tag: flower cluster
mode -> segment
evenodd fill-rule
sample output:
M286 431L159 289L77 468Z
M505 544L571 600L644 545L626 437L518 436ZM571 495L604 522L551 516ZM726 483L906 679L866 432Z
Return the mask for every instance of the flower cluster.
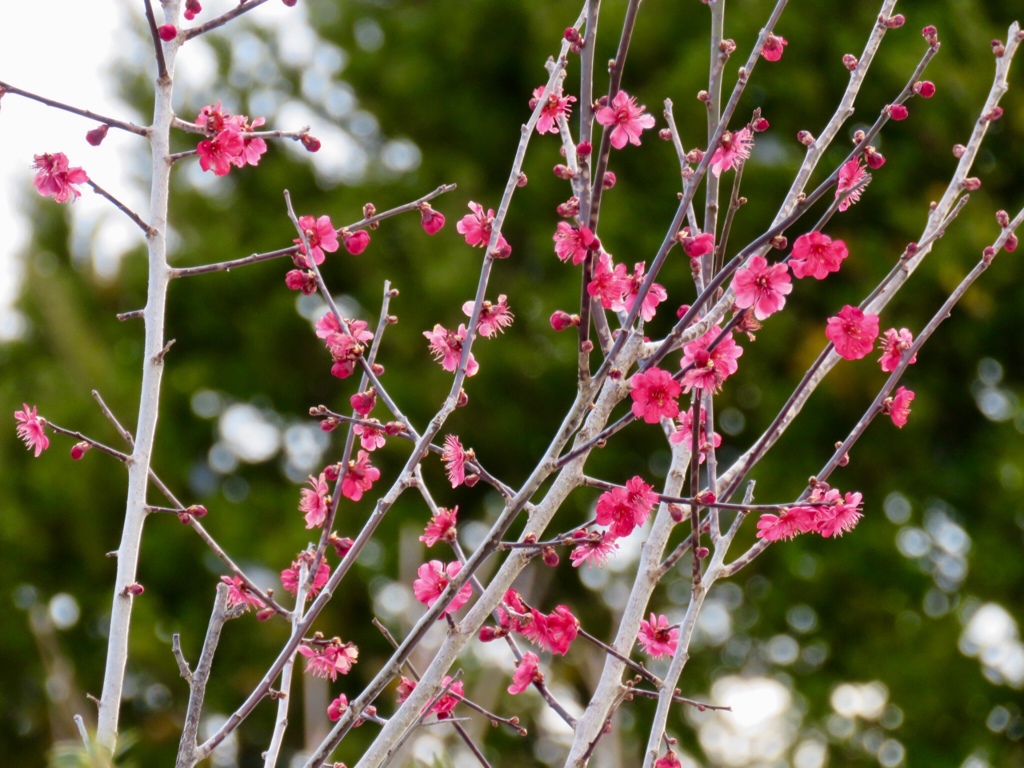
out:
M291 563L290 567L281 571L280 576L281 583L286 590L293 595L297 595L299 580L304 566L307 570L311 567L315 554L311 551L304 551L298 555L296 560ZM315 596L329 580L331 568L323 557L319 563L317 570L306 596L307 600Z
M846 493L844 497L837 489L831 489L826 483L816 482L806 500L806 504L783 509L779 515L763 514L757 522L757 537L772 542L792 538L801 533L817 532L824 537L837 537L854 528L861 518L862 495L858 493Z
M698 445L699 456L698 463L704 463L706 456L713 448L717 448L721 445L722 439L719 433L713 431L711 440L707 440L706 425L706 416L705 407L701 405L699 411L699 422ZM692 406L686 412L682 413L678 419L678 425L676 430L669 438L670 443L675 444L682 443L686 445L692 445L693 414L694 410Z
M514 632L519 633L541 648L555 654L565 655L579 633L579 621L567 606L559 605L549 614L545 614L534 608L529 608L515 589L508 589L496 611L499 623L497 627L485 626L480 630L479 637L482 642L489 642Z
M312 647L304 644L299 646L297 651L308 659L306 671L317 677L329 678L334 682L339 674L346 676L358 659L359 649L351 642L344 643L338 638L334 638L325 645L316 645Z
M367 322L358 320L345 320L346 329L343 328L337 316L332 312L328 312L316 322L316 335L323 340L333 359L332 376L342 379L352 376L364 351L364 343L373 340L373 333L367 330Z
M447 675L442 678L441 689L446 691L430 708L430 712L434 713L440 721L450 717L452 712L458 703L464 696L464 687L462 679L452 683L452 677ZM398 700L401 704L410 696L417 686L416 682L402 676L398 688Z
M681 366L685 371L682 381L685 393L695 389L718 391L725 380L739 369L736 360L743 354L743 349L734 342L732 331L724 335L720 327L714 326L698 339L683 345L684 355L681 361Z
M254 119L250 125L247 116L225 114L219 101L215 104L202 107L196 121L196 125L204 129L207 137L198 143L197 150L202 170L207 171L212 169L215 175L222 176L227 175L233 166L241 168L247 165L256 166L267 149L265 141L261 138L249 135L253 130L263 125L266 120L262 117Z
M610 535L615 538L623 538L630 535L635 528L644 525L657 501L657 496L650 485L646 484L638 475L627 481L625 487L617 487L604 493L599 497L596 508L596 522L600 525L608 526Z

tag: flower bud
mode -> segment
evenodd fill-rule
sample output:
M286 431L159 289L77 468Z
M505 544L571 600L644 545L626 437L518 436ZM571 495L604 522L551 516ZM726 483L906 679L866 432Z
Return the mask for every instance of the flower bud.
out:
M384 425L385 434L394 437L405 433L405 427L402 423L395 421L391 421Z
M857 68L858 62L857 57L852 54L844 54L842 61L844 67L850 71L852 71Z
M924 98L930 98L935 95L936 89L934 83L927 81L919 81L914 84L913 89L914 93Z
M424 203L421 209L421 226L427 234L432 236L442 229L446 221L444 215L432 209L429 204Z
M202 11L202 7L198 0L186 0L184 14L185 19L191 21Z
M468 404L469 400L468 395L465 390L460 388L460 391L457 398L456 407L464 407ZM471 487L468 475L465 482L467 486ZM473 482L475 485L475 480Z
M189 516L196 519L200 519L206 516L208 512L205 506L198 504L188 506L185 511Z
M981 187L982 183L980 179L976 177L967 177L962 183L963 189L969 191L975 191Z
M309 134L304 133L300 137L300 141L306 150L311 153L317 152L321 147L321 142L316 138Z
M868 146L865 150L864 155L867 164L871 169L876 170L884 165L886 161L886 158L872 146Z
M1005 48L1001 40L995 39L991 41L991 45L993 53L997 58L1001 58L1005 53Z
M364 252L370 241L370 235L364 230L360 230L350 234L347 229L343 229L341 233L344 247L352 255L359 255Z
M99 146L107 135L110 126L102 124L96 128L91 130L86 133L86 141L92 146Z
M70 455L73 460L80 460L92 447L90 443L86 441L80 441L71 448Z
M161 40L165 42L173 41L177 36L178 32L175 26L171 24L160 25L158 29L158 34Z
M1004 113L1003 107L996 106L983 117L987 120L991 122L1000 119Z
M559 332L579 325L581 321L579 315L573 315L561 310L557 310L550 316L550 325L554 330Z
M563 164L558 164L553 167L554 176L564 180L569 180L573 179L575 175L569 167Z
M766 131L770 127L769 122L766 118L762 117L757 117L751 124L751 129L755 132L762 132Z
M554 567L558 565L559 561L559 557L554 548L549 546L542 548L542 557L544 564L550 567Z
M684 508L678 504L668 504L668 510L673 521L677 523L682 522L684 518Z
M932 25L928 25L922 29L922 35L926 40L930 46L934 47L938 44L936 27Z
M782 235L777 235L768 242L773 249L780 250L786 250L788 246L788 239Z
M577 156L581 158L590 156L593 149L591 142L587 141L582 141L577 144L576 149Z
M732 54L736 49L736 45L735 41L728 39L724 39L719 42L719 49L721 53L728 55Z
M1005 229L1009 226L1010 220L1008 213L1004 210L998 210L995 215L996 216L996 220L1000 227Z
M519 188L525 187L528 183L528 179L526 173L520 172L515 185Z
M1010 252L1015 251L1018 245L1018 237L1014 234L1010 234L1004 242L1003 247L1005 251Z
M136 582L126 586L123 591L123 594L127 596L139 596L143 594L145 590L143 586L140 583Z
M882 20L885 26L889 29L896 29L902 27L905 22L905 17L901 14L896 14L894 15Z
M797 140L802 144L809 147L814 144L815 140L814 136L810 132L805 130L800 130L797 135Z
M698 559L704 559L708 557L709 553L709 548L701 546L697 548L694 553Z
M500 243L497 247L490 251L491 256L496 259L505 259L510 257L511 253L511 246L506 243Z
M332 532L328 541L331 544L339 558L344 558L355 542L350 538L346 537L339 537L336 533Z
M952 149L952 153L957 159L961 158L965 154L966 150L965 146L961 144L956 144Z
M288 7L293 7L297 4L297 0L282 0L283 4Z
M893 121L901 121L907 118L909 114L908 109L903 105L896 104L898 105L887 105L886 110Z
M704 151L695 147L686 154L685 158L688 163L694 164L698 164L704 159Z
M556 213L563 218L572 218L578 215L579 211L579 198L575 196L571 197L564 203L559 204L556 208Z
M264 622L270 619L274 616L275 612L273 608L268 607L259 610L256 614L257 621Z
M604 190L608 190L612 188L616 185L617 179L615 173L611 171L606 171L602 178L602 187Z
M660 139L667 141L671 141L673 136L671 129L667 128L660 129L658 134Z

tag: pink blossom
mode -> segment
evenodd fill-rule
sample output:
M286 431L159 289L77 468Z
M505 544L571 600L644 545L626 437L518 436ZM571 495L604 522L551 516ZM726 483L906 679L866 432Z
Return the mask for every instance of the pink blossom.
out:
M636 105L635 97L630 97L625 91L619 90L613 98L610 106L605 106L597 110L594 118L603 126L614 126L611 133L610 140L612 146L617 149L622 149L628 142L634 145L640 145L640 138L643 130L651 128L655 125L655 119L652 115L644 114L646 107Z
M228 585L228 594L227 601L229 607L242 606L247 612L250 608L254 608L258 609L264 607L262 600L253 594L244 583L240 576L236 576L232 577L222 576L221 581Z
M656 615L651 612L649 621L641 620L638 636L638 641L642 647L644 652L653 658L659 658L663 656L674 656L677 649L679 633L679 627L670 627L668 619L665 615Z
M670 749L666 754L655 761L654 768L681 768L681 764L674 751Z
M594 268L593 278L587 287L588 295L598 299L604 309L611 309L613 305L619 303L625 293L631 289L632 281L626 272L626 268L624 264L613 265L611 255L602 251Z
M609 535L605 532L592 532L582 529L573 532L573 540L576 545L571 552L570 559L573 567L577 568L586 563L589 570L595 563L599 568L603 566L609 557L618 549L618 545L614 537Z
M500 332L513 323L514 316L509 309L506 294L500 294L496 303L485 300L482 304L477 327L480 334L485 337L490 337ZM462 305L462 310L467 317L471 317L475 305L475 301L467 301Z
M334 682L339 674L347 675L358 658L359 652L357 647L350 642L342 643L339 638L334 638L329 644L321 648L312 648L306 645L299 645L297 651L308 659L306 671L317 677L329 678Z
M865 313L857 307L846 305L836 316L828 319L826 335L834 345L837 353L846 360L854 360L862 358L872 351L874 342L878 335L878 316L870 313Z
M65 154L60 152L53 154L34 155L33 168L37 171L33 183L39 194L45 197L53 197L56 202L61 203L74 202L82 193L73 185L86 183L88 179L86 172L80 167L69 168L69 161Z
M781 511L780 515L768 514L761 515L757 523L757 538L762 538L769 542L792 538L801 533L805 533L816 529L818 518L817 507L796 506Z
M657 500L657 496L652 490L638 475L628 480L625 487L617 487L604 493L599 497L596 508L596 523L609 526L610 533L615 538L627 537L635 528L644 524Z
M571 258L574 265L583 263L588 251L600 249L600 242L593 234L591 230L585 226L577 228L563 221L558 223L553 239L555 243L555 252L558 258L564 262Z
M882 372L892 372L898 367L903 355L913 345L913 335L908 329L904 328L897 330L893 328L885 331L879 346L883 353L879 360ZM909 364L914 364L918 358L916 354L910 359Z
M501 627L505 632L521 631L523 624L523 617L527 613L527 609L516 589L508 589L502 599L502 603L496 609Z
M426 233L431 236L435 234L444 227L446 220L443 214L431 208L430 204L424 203L421 206L421 225Z
M373 483L380 478L381 474L379 470L371 465L367 451L359 450L357 460L350 460L341 482L342 494L347 498L353 501L359 501L362 497L364 492L371 490Z
M692 388L707 389L717 392L726 378L735 373L738 368L737 358L743 354L743 349L734 342L732 332L724 336L712 350L707 349L722 333L720 327L714 326L700 338L684 345L684 355L680 365L683 369L689 368L684 375L682 381L684 392L689 392Z
M445 436L445 443L442 455L442 460L445 465L448 479L453 489L465 483L465 464L470 455L463 447L458 437L450 434Z
M452 683L452 676L444 675L439 691L448 690L441 698L432 705L431 710L441 720L449 718L453 710L464 695L464 685L462 679ZM403 676L400 681L398 688L398 699L400 703L405 701L418 685L414 682Z
M897 121L901 121L907 118L909 114L909 109L900 103L899 105L888 105L887 110L892 120Z
M317 292L318 288L315 274L309 270L294 269L286 273L285 282L287 287L291 290L301 291L305 295L311 295Z
M891 399L887 397L886 404L888 408L888 412L894 424L900 429L907 423L910 412L910 403L914 398L916 394L912 391L907 389L901 385Z
M841 262L847 258L849 252L843 240L834 240L818 231L802 234L795 241L789 263L795 276L800 279L811 276L818 280L824 279L828 274L839 270Z
M360 446L366 451L371 452L379 448L384 447L386 443L385 434L383 428L376 419L372 419L373 424L356 424L353 428L353 433L359 436L360 440Z
M673 378L671 374L661 369L654 367L642 373L634 374L630 380L632 404L631 408L634 415L649 424L658 423L661 418L674 418L679 412L678 398L682 390L681 384Z
M417 570L418 577L413 584L414 594L417 600L428 607L432 607L450 583L462 569L462 564L456 560L446 565L438 560L433 560L423 564ZM472 597L472 585L467 581L450 601L441 613L441 616L457 611Z
M199 0L186 0L184 14L185 19L191 21L203 10Z
M342 234L343 243L346 250L352 255L359 255L363 253L370 243L370 236L365 230L361 230L351 233L343 229Z
M299 508L305 515L307 529L322 526L326 519L332 502L328 485L325 475L322 471L317 479L310 475L308 479L312 489L302 489L301 494Z
M694 237L689 236L689 229L687 228L682 231L688 234L683 235L682 244L684 252L691 258L697 258L712 253L715 248L715 239L713 234L709 233L702 233Z
M627 289L619 299L613 302L611 308L615 311L631 312L645 278L645 262L635 263L634 273L626 277L629 281ZM650 289L644 298L641 308L640 314L644 321L650 321L655 315L657 305L667 298L667 293L664 287L657 283L652 283Z
M331 252L337 251L338 247L337 235L328 215L324 215L317 218L310 216L303 216L299 218L299 224L308 241L313 257L314 263L318 265L323 263L325 258L324 251ZM299 253L305 255L305 249L300 238L293 241L299 246ZM309 267L304 258L300 257L304 263L297 265L303 268Z
M473 213L465 216L457 223L456 229L459 233L464 235L468 245L478 247L486 247L490 239L495 213L493 209L488 209L485 214L483 207L470 200L469 207ZM511 249L503 235L500 235L496 246L497 250Z
M769 265L764 257L756 255L750 258L746 267L737 271L732 283L732 289L735 293L735 305L741 308L754 307L754 317L762 321L772 314L782 309L785 304L785 296L791 292L792 287L789 269L785 263Z
M456 541L457 535L456 527L458 507L454 506L451 510L444 508L439 508L426 527L423 534L418 539L429 548L440 541L451 542Z
M540 647L556 654L565 655L578 633L579 622L566 605L558 605L552 613L545 615L535 609L531 610L532 621L522 627L522 634Z
M266 142L261 137L242 137L243 144L241 152L231 161L235 166L241 168L246 165L257 166L262 156L267 150ZM265 118L259 117L249 124L246 116L234 116L233 118L242 133L248 133L253 131L265 123Z
M767 60L773 62L780 60L784 52L783 47L788 45L788 41L780 36L779 37L770 32L761 50L761 55Z
M221 102L219 100L214 104L202 107L195 121L196 125L205 129L208 134L216 134L226 129L230 123L230 115L224 111Z
M350 397L350 404L355 412L364 417L368 416L374 409L376 404L376 388L371 386L368 390L355 394Z
M571 111L570 104L577 100L572 96L562 96L562 91L559 87L548 93L538 121L536 127L537 132L541 134L548 133L559 133L558 119L561 115L567 118ZM530 101L530 110L535 109L538 102L544 96L545 86L540 86L533 90L533 97Z
M38 416L36 407L23 404L23 410L14 412L14 417L18 423L16 427L16 434L25 444L29 450L34 450L34 456L39 457L43 451L49 447L49 440L45 434L44 428L46 424L45 419Z
M716 432L712 434L712 443L708 442L706 434L706 415L704 406L701 406L699 411L700 415L699 432L698 436L699 464L704 463L706 456L712 448L718 448L722 441L721 435ZM685 443L692 446L693 407L691 406L686 412L682 413L678 420L678 429L668 438L671 444Z
M363 344L373 339L373 334L367 330L367 322L358 320L345 320L347 331L343 331L340 322L333 312L328 312L315 323L317 336L325 341L334 361L331 374L343 380L353 373L364 350Z
M837 537L854 528L862 516L860 509L862 498L861 493L845 493L845 500L837 489L829 489L821 496L821 500L830 502L828 507L819 507L817 513L816 531L824 537ZM815 499L817 494L812 494L810 498Z
M852 205L858 201L864 189L870 181L871 177L864 169L859 160L855 158L848 161L840 168L835 196L837 200L849 191L849 193L839 205L839 211L845 211Z
M509 693L515 695L523 692L539 677L542 681L543 677L539 672L538 669L539 660L535 653L529 652L525 652L521 661L517 664L515 672L513 676L513 682L507 689Z
M223 176L228 174L235 158L244 151L244 142L235 126L231 126L218 133L211 139L205 139L199 142L197 149L202 170L207 171L213 169L214 175Z
M293 595L297 594L302 565L309 569L314 556L311 551L300 553L297 560L292 562L290 567L281 571L280 576L281 583L286 590ZM321 559L314 579L306 596L307 600L316 595L329 580L331 568L325 559Z
M723 133L720 144L712 154L710 169L716 178L720 177L721 173L735 168L742 162L749 158L754 141L752 132L745 127L734 133L727 131Z
M327 711L327 715L332 722L337 722L348 709L348 700L346 694L342 693L329 704Z
M422 332L429 341L429 349L435 360L439 362L444 370L454 372L457 368L461 358L463 345L467 335L467 329L465 324L460 324L457 331L450 331L436 323L432 331ZM472 376L477 373L479 366L472 354L470 354L465 376Z

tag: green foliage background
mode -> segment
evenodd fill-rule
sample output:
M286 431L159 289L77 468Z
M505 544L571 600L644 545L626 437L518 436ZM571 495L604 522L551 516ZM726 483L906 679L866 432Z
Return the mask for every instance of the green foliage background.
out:
M987 681L978 662L956 650L967 606L993 601L1024 621L1024 412L1015 404L1024 376L1020 321L1024 276L1019 254L1001 254L926 348L904 382L918 393L910 423L901 431L878 421L833 484L865 493L865 520L842 540L801 539L772 548L741 577L730 644L696 651L684 676L684 694L699 696L722 674L765 674L786 681L803 708L804 727L825 734L830 694L839 682L881 680L903 719L888 730L905 746L907 766L957 766L972 755L1004 768L1024 764L1020 691ZM308 164L273 146L259 167L237 171L211 195L197 192L179 168L170 222L179 236L175 265L206 263L283 246L293 239L280 194L287 186L299 210L354 222L368 199L383 211L447 182L460 187L434 204L449 217L443 233L427 239L415 215L385 222L362 257L335 254L325 264L328 283L354 300L373 325L384 279L400 290L380 356L389 390L415 424L424 425L448 390L449 376L429 360L421 330L462 320L459 306L473 295L480 258L453 229L469 200L496 206L544 62L578 13L577 3L304 0L319 34L348 53L343 79L386 137L408 137L423 155L416 170L398 175L381 170L379 138L363 142L372 159L365 179L350 185L318 183ZM767 322L720 401L743 415L741 428L724 437L723 464L760 434L822 345L824 319L845 303L857 302L919 233L955 162L949 148L967 137L993 75L989 39L1005 36L1014 4L961 0L901 2L908 25L888 34L843 137L870 120L900 89L925 47L918 30L935 23L944 46L927 75L939 88L935 99L911 101L909 121L889 124L878 147L888 157L860 203L828 226L851 250L841 273L821 285L797 285L785 312ZM155 469L181 496L209 507L208 528L242 564L280 571L309 538L295 509L299 487L274 459L219 477L206 464L216 425L193 412L192 397L202 389L297 420L318 402L343 410L353 384L332 379L325 354L282 282L287 265L275 262L172 285L168 335L178 341L168 358ZM38 461L28 457L11 432L0 444L0 580L6 609L0 631L0 747L8 765L44 766L55 739L71 737L68 714L90 706L75 696L100 689L113 563L103 555L118 546L125 483L122 469L96 452L72 465L62 438ZM574 338L551 332L546 317L578 299L576 273L553 256L554 208L569 192L551 173L559 143L548 136L535 138L505 230L514 255L497 266L491 292L508 294L517 322L502 338L475 346L482 372L466 386L471 402L446 425L510 485L523 480L552 435L574 385ZM142 329L113 317L145 302L143 249L130 253L112 285L95 280L88 263L70 259L65 211L47 201L32 206L36 229L19 306L31 322L25 339L0 347L0 402L9 414L27 400L54 422L118 444L88 393L95 388L129 426L135 418ZM792 3L776 30L790 41L782 62L759 65L738 114L760 107L771 124L746 167L733 250L756 236L771 218L802 155L794 134L824 126L848 79L841 54L859 51L877 11L875 3ZM190 531L168 515L147 522L130 666L137 693L125 707L126 761L143 766L171 764L186 697L168 644L179 631L190 659L197 655L220 568ZM1003 119L994 124L976 172L985 183L881 322L918 330L997 233L993 211L1024 204L1024 98L1018 61ZM707 9L699 2L645 2L622 85L655 115L670 96L687 148L707 142L697 91L706 86ZM884 379L865 361L839 366L756 473L760 500L792 499L850 429ZM600 234L605 247L626 263L650 259L674 210L679 182L673 149L650 131L642 144L613 154L618 184L605 198ZM358 642L363 656L342 689L354 695L388 653L371 626L371 595L387 580L410 577L423 554L412 546L428 515L406 495L380 528L377 548L319 622L323 631ZM287 633L279 621L257 626L251 615L227 627L208 700L210 711L230 712L253 685ZM933 560L906 558L896 548L900 497L910 504L906 526L923 526L940 511L970 535L966 575L945 593L948 610L924 610L936 594ZM618 482L639 471L653 479L668 455L653 429L635 424L590 463L591 473ZM570 603L593 634L607 635L610 610L577 580L565 556L557 572L540 572L533 587L546 604ZM761 0L730 0L726 32L739 45L729 75L751 46L772 4ZM49 638L29 631L29 615L60 591L72 594L82 610L78 624ZM222 70L218 85L178 110L185 117L218 98L256 116L226 75L233 51L221 38L215 43ZM765 648L781 632L828 651L821 663L774 664ZM242 730L239 764L256 765L273 717L265 704ZM488 520L494 501L482 488L439 495L466 520ZM594 659L577 650L549 668L586 697ZM878 762L858 741L831 737L829 766L867 766ZM532 765L539 759L521 740L495 731L495 765ZM42 659L54 653L72 665L76 686L68 698L55 697ZM611 58L625 3L605 0L598 62ZM687 263L677 259L664 275L671 307L691 301ZM1010 397L1009 418L987 420L975 403L987 393ZM817 626L799 637L786 620L794 604L813 608ZM347 507L338 533L354 536L371 507L368 501ZM567 527L583 519L594 499L579 492L558 519ZM393 441L377 459L388 483L406 456ZM354 731L337 756L351 763L373 726ZM700 756L691 725L681 716L671 724L685 748ZM480 689L506 685L507 671L479 673ZM145 112L145 77L124 85ZM678 613L670 583L652 607ZM281 65L280 77L297 92L304 73ZM653 709L635 703L632 719L639 733ZM847 149L834 146L820 174L828 173ZM669 309L649 327L652 337L668 329ZM1010 723L996 730L989 715L1001 705ZM622 737L627 756L637 745L626 719ZM578 65L572 59L567 89L577 89ZM302 730L292 728L289 749L300 747ZM498 701L499 711L516 715L515 702ZM426 474L444 489L436 461Z

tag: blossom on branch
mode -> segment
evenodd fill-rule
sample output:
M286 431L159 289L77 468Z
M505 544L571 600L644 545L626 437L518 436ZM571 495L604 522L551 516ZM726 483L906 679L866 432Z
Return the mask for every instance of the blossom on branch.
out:
M45 197L52 197L58 203L74 202L82 193L73 185L86 183L88 179L87 173L80 167L69 168L69 161L65 154L59 152L54 154L34 155L33 168L37 171L33 183L39 194Z
M723 133L720 143L712 155L710 169L717 179L723 172L734 169L749 157L754 142L753 135L749 128L745 127L734 133L727 131Z
M630 380L632 404L631 408L633 415L649 424L657 423L663 418L673 419L679 412L678 398L683 388L668 372L658 368L653 367L642 373L634 374Z
M291 563L290 567L281 571L280 578L283 588L296 597L303 565L306 569L310 567L315 556L313 552L306 551L299 554L298 558ZM331 568L325 558L321 558L314 578L306 595L307 600L315 596L329 580Z
M439 508L426 527L423 534L418 539L429 548L440 541L453 542L457 539L456 524L457 520L458 506L454 506L451 510L444 508Z
M39 457L43 451L49 447L49 440L45 434L44 428L46 424L45 419L39 416L36 407L23 404L23 410L14 412L14 417L18 423L16 430L16 434L25 444L29 450L34 450L34 456Z
M485 214L483 207L478 203L470 201L468 205L472 213L465 216L456 224L456 229L459 233L463 234L468 245L476 247L486 247L490 239L495 213L493 209L488 209ZM503 235L499 235L496 249L500 251L511 250Z
M786 301L785 296L791 292L792 286L788 267L785 263L769 265L764 257L756 255L751 257L744 268L737 271L732 283L732 289L735 294L735 306L742 308L753 307L755 317L759 321L782 309Z
M432 331L423 332L424 337L428 339L430 352L446 371L453 372L457 369L461 358L463 346L467 335L467 329L465 324L460 324L457 331L451 331L436 323ZM477 373L479 366L472 354L470 354L466 370L466 376L471 377Z
M596 508L596 520L599 525L609 526L609 533L615 538L627 537L635 528L644 525L657 500L657 496L650 485L646 484L638 475L627 481L625 487L617 487L604 493L599 497Z
M900 386L892 397L886 399L883 405L883 411L889 415L893 422L898 428L902 428L907 422L910 414L910 402L915 398L915 393L911 390L906 389L904 386Z
M621 297L612 303L611 309L615 311L631 312L640 289L645 279L645 262L640 262L635 264L633 275L627 275L628 285ZM644 321L650 321L655 315L657 306L668 297L664 287L657 283L653 283L643 300L641 307L640 315Z
M678 645L679 627L670 627L668 619L665 615L656 615L651 612L649 621L641 619L638 641L642 647L644 652L653 658L658 658L664 656L674 656Z
M452 676L444 675L439 691L447 689L446 693L437 701L433 703L430 711L437 715L438 719L447 719L464 694L463 680L459 680L452 683ZM405 702L417 686L417 682L402 676L397 690L399 703ZM424 712L428 709L424 706Z
M871 180L871 175L865 171L859 160L855 158L848 161L840 168L835 196L836 200L846 195L839 204L838 210L842 212L858 201L864 189Z
M559 222L553 237L555 244L555 252L559 259L564 262L571 258L574 265L581 264L589 251L600 249L600 242L589 228L583 226L576 228L565 222Z
M259 609L264 607L263 601L251 592L239 576L230 577L221 575L220 580L228 586L228 594L227 601L228 607L242 606L247 611L251 608Z
M771 542L792 538L799 534L816 530L818 515L816 507L802 506L796 506L791 508L782 510L779 515L769 514L761 515L756 525L758 532L755 537Z
M599 568L603 567L609 557L617 551L618 545L615 537L606 532L589 531L584 528L573 532L573 541L576 545L570 553L571 566L577 568L586 563L589 570L595 563Z
M903 355L913 345L913 335L908 329L904 328L897 330L893 328L886 331L880 341L879 346L883 353L879 360L882 372L892 372L898 367ZM914 364L918 358L916 354L910 359L908 364Z
M363 450L359 450L357 459L349 461L341 482L342 495L353 501L360 501L364 492L371 490L373 483L380 478L381 472L370 463L368 453Z
M445 465L447 476L452 488L457 487L465 482L465 463L470 457L470 452L465 450L457 436L449 434L445 438L444 448L442 454L442 460Z
M504 328L510 326L514 319L514 314L509 310L506 294L500 294L496 304L486 300L482 303L477 328L481 335L488 338L504 330ZM467 301L462 305L462 310L467 317L472 317L475 301Z
M862 493L846 493L845 497L836 489L827 489L820 495L821 500L829 502L829 506L817 508L816 530L824 537L837 537L854 528L862 516L860 509L862 501ZM811 500L816 500L819 496L817 492L811 494Z
M597 261L594 266L593 279L588 283L587 288L588 295L598 300L604 309L611 309L615 304L619 303L626 292L631 290L632 280L627 274L625 264L613 264L611 255L605 252L601 252Z
M538 646L554 654L565 655L578 634L579 628L579 622L566 605L558 605L552 613L546 615L533 608L530 613L531 621L522 626L521 633Z
M413 589L416 599L428 607L432 607L453 579L458 575L462 568L462 564L456 560L446 565L438 560L432 560L421 565L417 571L418 577L414 580ZM456 611L466 603L472 595L472 585L467 581L444 608L439 617Z
M856 307L846 305L836 316L829 318L826 330L826 336L834 344L836 352L845 359L852 360L863 358L872 351L879 328L879 320L877 315L866 313Z
M317 218L310 216L302 216L298 219L300 227L307 240L316 265L322 264L325 259L324 251L331 252L337 251L339 246L336 232L329 216L324 215ZM300 237L293 240L299 247L299 254L294 259L298 267L308 269L309 265L305 257L306 251Z
M706 413L704 405L699 408L699 432L698 436L699 464L704 463L706 456L713 448L717 448L721 445L722 439L720 433L714 432L710 444L707 439L706 430ZM692 446L693 405L688 410L679 416L677 429L669 438L670 443L675 444L681 443Z
M535 653L529 652L524 652L522 660L517 663L512 683L507 689L508 693L515 695L523 692L536 680L543 680L543 676L538 669L539 660Z
M299 645L297 651L308 659L306 671L317 677L329 678L334 682L339 674L347 675L358 658L359 652L357 647L351 642L344 643L338 638L334 638L330 643L322 648Z
M537 132L541 134L548 133L559 133L558 118L562 116L568 118L571 112L570 104L576 101L575 96L563 96L561 87L557 87L548 93L538 121L536 125ZM535 109L540 99L544 96L545 86L540 86L533 90L533 97L529 103L530 110Z
M681 361L681 368L688 369L681 380L687 394L692 388L705 389L717 392L726 378L738 370L737 360L743 353L743 349L734 342L732 332L724 336L713 349L709 350L710 345L722 335L721 327L715 325L701 337L684 345L684 355Z
M789 263L795 276L799 279L810 276L822 281L829 273L837 272L840 268L841 262L847 258L848 251L844 241L833 239L817 231L798 236L794 244Z
M761 50L761 55L765 60L773 62L781 60L784 50L784 46L788 45L788 40L770 32Z
M318 479L310 475L308 479L312 489L302 489L300 497L299 510L304 513L308 529L317 528L323 525L329 512L332 501L325 473L321 472Z
M619 90L612 99L610 106L601 107L595 114L596 121L604 127L613 126L610 137L611 145L617 149L622 149L628 142L634 145L640 145L640 138L643 130L651 128L655 125L655 119L652 115L644 114L646 107L636 105L635 97L630 97L624 90Z

